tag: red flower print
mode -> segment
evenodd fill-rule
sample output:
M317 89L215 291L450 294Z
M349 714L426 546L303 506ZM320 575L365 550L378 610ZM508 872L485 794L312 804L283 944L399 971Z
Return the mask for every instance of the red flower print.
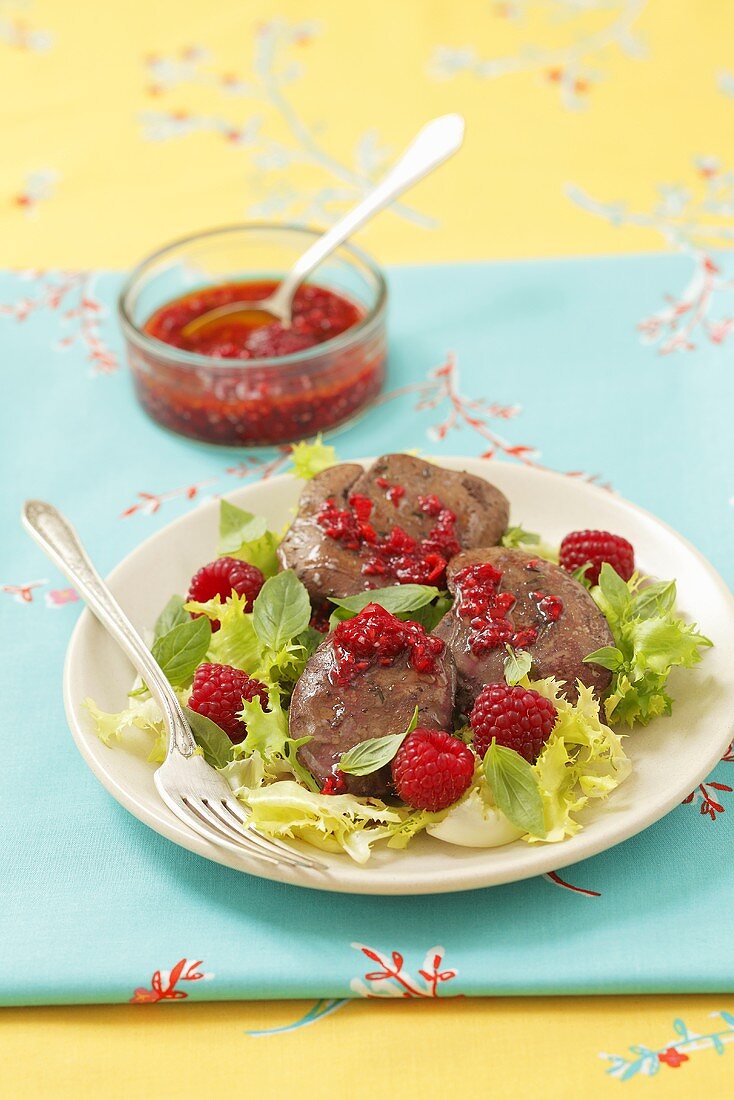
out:
M678 1051L675 1047L671 1046L662 1052L658 1054L658 1060L673 1068L678 1068L681 1064L690 1060L688 1055Z

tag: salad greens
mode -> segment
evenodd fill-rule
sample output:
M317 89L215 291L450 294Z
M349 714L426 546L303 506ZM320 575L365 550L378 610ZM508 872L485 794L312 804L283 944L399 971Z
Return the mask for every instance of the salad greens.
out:
M278 571L277 548L281 540L280 536L267 529L266 521L222 499L220 503L219 545L219 556L225 555L243 560L259 568L266 577L273 577Z
M308 480L337 463L337 458L335 448L324 443L320 432L312 443L302 441L291 448L291 458L294 474L301 479Z
M151 650L180 698L201 754L223 774L260 832L277 837L298 838L328 851L343 851L360 864L368 860L374 843L385 841L389 847L404 848L416 834L469 803L494 807L532 843L560 841L581 829L577 816L591 800L604 798L625 779L631 768L620 737L607 723L642 724L671 711L672 701L665 688L672 668L694 666L711 642L677 614L675 582L650 582L636 574L626 584L607 563L601 569L598 586L591 586L580 569L577 575L609 623L614 641L585 658L612 671L612 684L602 703L579 681L577 702L568 702L555 679L531 680L532 652L507 648L503 674L508 684L531 687L553 703L557 713L556 724L535 765L493 741L476 770L472 785L459 801L439 814L386 804L378 799L322 794L316 780L298 759L298 749L309 740L289 737L288 708L291 692L323 635L310 626L312 610L308 592L292 570L279 571L276 552L280 539L261 518L223 500L220 507L219 554L239 558L259 567L267 578L250 611L244 595L199 602L172 595L155 622ZM233 666L265 684L269 702L243 700L239 717L248 728L244 740L236 746L217 724L187 707L195 671L205 661ZM130 691L127 706L117 713L104 712L91 698L84 701L100 738L107 746L122 746L156 764L165 759L166 739L162 711L143 683ZM450 595L432 586L407 583L333 599L330 628L358 614L368 603L378 603L399 618L416 620L431 631L453 604ZM366 776L389 764L418 721L417 707L404 733L373 737L354 746L340 758L342 773ZM319 438L292 448L293 467L298 476L307 479L334 464L336 453ZM535 548L532 552L557 562L557 550L544 544L539 536L516 525L504 532L502 546ZM472 732L464 726L454 732L470 744Z
M497 808L503 812L510 822L535 837L544 838L545 832L543 802L532 765L516 751L497 744L494 737L484 757L484 776L494 798Z
M701 661L701 649L713 645L710 640L698 632L695 624L688 624L675 612L676 586L674 581L647 584L637 573L626 584L606 562L601 568L598 585L591 590L592 597L606 618L614 638L615 645L601 648L584 658L613 671L612 684L604 704L607 718L631 726L636 723L646 725L654 716L671 714L672 701L665 689L669 674L674 667L692 667Z

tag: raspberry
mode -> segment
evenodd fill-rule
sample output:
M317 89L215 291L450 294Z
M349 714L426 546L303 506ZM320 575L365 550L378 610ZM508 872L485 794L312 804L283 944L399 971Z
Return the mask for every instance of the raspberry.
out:
M476 760L471 749L460 739L446 732L417 728L403 742L392 763L392 776L398 796L411 807L436 812L448 807L463 795L472 782Z
M237 717L242 708L243 700L251 701L258 696L264 710L268 710L268 695L266 687L260 682L249 677L245 672L227 665L211 664L202 664L195 673L192 690L188 705L191 709L213 721L227 734L234 745L243 741L247 733L246 724Z
M593 584L597 584L601 567L607 561L624 581L628 581L632 575L635 567L633 546L624 538L609 532L594 530L574 531L565 536L561 544L559 558L560 564L565 570L572 572L590 562L591 566L586 570L585 578Z
M498 744L514 750L532 764L536 761L556 722L557 711L551 702L532 689L498 683L487 685L477 696L469 721L473 734L473 746L478 756L483 758L494 737Z
M229 557L221 557L199 569L190 582L188 600L205 602L219 595L224 600L230 597L233 591L239 595L247 597L245 611L250 611L254 602L262 587L265 579L261 571L256 567L243 561ZM219 622L212 621L212 630L219 630Z

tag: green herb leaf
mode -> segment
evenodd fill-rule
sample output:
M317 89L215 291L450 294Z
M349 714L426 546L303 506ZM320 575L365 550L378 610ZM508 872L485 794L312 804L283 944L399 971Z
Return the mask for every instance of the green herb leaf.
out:
M267 527L265 519L243 510L223 498L220 503L219 538L219 555L228 555L238 551L243 544L252 542L259 539L265 534Z
M453 598L446 594L438 595L436 600L422 607L397 617L410 619L423 626L427 633L432 632L451 608L453 604Z
M677 594L675 581L662 582L660 581L645 587L632 600L631 610L638 618L645 619L666 614L674 608Z
M154 642L152 649L153 656L174 688L186 687L191 681L197 668L206 655L211 639L211 626L207 617L201 616L178 624Z
M173 594L156 620L154 631L154 640L161 638L177 625L190 621L190 615L184 608L184 598Z
M247 562L260 570L266 578L275 576L279 568L277 551L281 538L270 531L266 531L261 537L253 541L243 543L237 551L233 551L231 556Z
M267 580L253 604L252 619L256 634L262 643L277 653L308 627L311 615L311 607L307 590L292 570L287 570Z
M494 738L484 757L484 774L497 806L513 824L535 837L543 838L546 834L542 800L535 773L531 765L514 750L498 745Z
M622 615L629 602L630 593L627 585L608 562L604 562L601 567L599 579L599 588L611 611L618 616Z
M504 661L504 672L506 683L510 686L515 686L530 672L533 661L532 655L526 650L515 651L507 644L506 649L508 654Z
M376 603L395 615L420 609L440 595L440 590L433 586L414 584L392 586L358 593L352 596L344 598L329 597L330 601L343 610L351 613L346 618L355 616L366 606L371 603Z
M215 768L222 768L229 763L232 757L232 743L227 735L218 725L208 718L189 708L184 706L184 712L198 746L202 749L206 762Z
M407 728L403 733L375 738L364 741L354 746L343 755L339 762L339 769L346 773L360 776L373 773L390 762L394 757L406 737L416 728L418 720L418 708L417 705Z
M502 547L515 548L525 545L536 545L540 544L540 535L536 533L524 530L520 525L508 527L501 539L501 543Z
M312 443L304 441L292 446L291 455L295 475L301 479L308 480L337 463L337 459L334 447L323 444L321 432Z
M588 562L575 569L571 574L575 580L584 585L589 590L592 586L591 584L587 579L586 575L592 563Z
M612 671L617 669L624 663L624 657L620 650L615 647L605 646L593 652L584 658L584 663L594 663Z

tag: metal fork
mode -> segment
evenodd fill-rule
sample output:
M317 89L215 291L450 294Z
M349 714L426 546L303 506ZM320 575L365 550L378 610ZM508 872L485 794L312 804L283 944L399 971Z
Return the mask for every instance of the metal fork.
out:
M266 837L249 824L225 779L196 752L196 743L175 692L158 664L93 566L72 526L51 504L31 499L23 507L22 522L32 537L75 586L96 618L118 643L143 679L161 707L168 736L168 749L165 761L155 773L154 781L161 798L175 816L208 841L241 855L245 854L280 865L326 870L324 863L297 852L280 841Z

